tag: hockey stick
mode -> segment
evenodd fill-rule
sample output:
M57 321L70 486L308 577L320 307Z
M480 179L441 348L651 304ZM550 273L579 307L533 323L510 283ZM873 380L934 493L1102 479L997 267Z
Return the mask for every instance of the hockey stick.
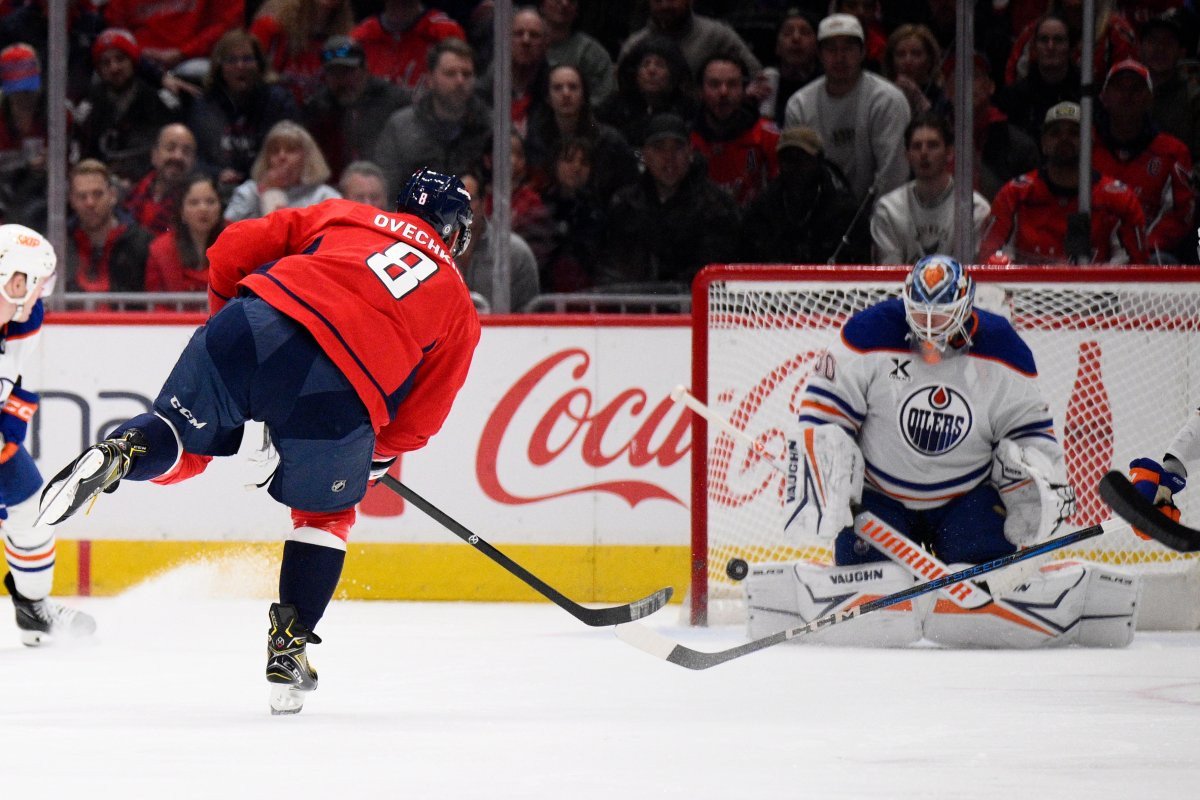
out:
M379 482L421 510L430 517L538 592L581 621L590 626L605 626L621 624L650 615L666 604L674 593L671 587L661 589L646 597L628 604L594 609L585 607L568 598L443 512L391 475L384 475Z
M1055 538L1034 546L941 577L867 602L857 607L830 613L804 625L790 628L722 651L710 652L691 649L641 624L634 624L617 627L615 631L617 638L656 657L692 670L703 670L789 640L937 590L1067 546L1127 526L1122 520L1113 519Z
M1110 471L1100 480L1099 489L1101 496L1116 514L1131 524L1134 528L1175 551L1190 553L1200 551L1200 531L1186 526L1167 517L1149 501L1141 495L1125 475L1118 471Z
M950 573L948 566L917 545L871 511L855 506L854 531L860 538L872 545L918 580L934 580ZM670 395L675 402L683 404L692 411L750 448L773 468L786 476L787 470L760 442L719 415L688 391L684 385L674 387ZM994 600L993 594L971 582L964 582L947 590L946 594L958 606L974 610ZM1024 576L1014 576L1013 584L1019 583Z

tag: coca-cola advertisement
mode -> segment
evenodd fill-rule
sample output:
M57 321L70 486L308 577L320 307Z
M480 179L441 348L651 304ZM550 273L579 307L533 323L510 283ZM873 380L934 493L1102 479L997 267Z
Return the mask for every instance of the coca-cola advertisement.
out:
M441 432L423 450L401 456L392 472L411 488L492 542L573 545L687 545L689 532L691 420L669 397L670 388L689 379L690 332L686 320L574 326L531 318L527 325L486 325L467 380ZM38 362L25 382L43 397L29 443L44 474L52 474L117 423L147 408L194 328L182 325L47 325ZM172 487L130 483L99 502L93 512L60 526L61 537L94 539L277 540L291 527L287 511L256 486L270 475L270 465L255 453L262 441L261 428L251 424L238 457L216 460L203 475ZM447 542L452 536L383 487L374 487L361 504L352 540L362 542Z

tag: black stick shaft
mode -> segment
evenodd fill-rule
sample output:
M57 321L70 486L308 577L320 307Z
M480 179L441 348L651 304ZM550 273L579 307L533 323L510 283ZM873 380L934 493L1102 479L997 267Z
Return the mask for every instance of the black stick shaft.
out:
M391 475L385 475L379 480L382 484L418 508L438 523L551 601L588 625L597 626L614 625L640 618L656 611L670 599L673 591L669 586L647 597L629 604L605 608L593 609L584 607L567 597L445 513Z

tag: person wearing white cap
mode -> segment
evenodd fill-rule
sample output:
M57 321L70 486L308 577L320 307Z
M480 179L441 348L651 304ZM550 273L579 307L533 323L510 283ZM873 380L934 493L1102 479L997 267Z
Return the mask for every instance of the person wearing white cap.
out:
M980 260L993 259L999 253L1020 264L1068 263L1067 239L1068 221L1078 210L1080 131L1080 105L1065 100L1050 108L1045 115L1041 140L1043 166L1007 182L994 197L980 248ZM1122 182L1098 174L1092 181L1088 263L1145 263L1144 234L1144 216L1138 198Z
M788 101L785 113L786 127L808 126L817 130L825 144L826 156L844 171L856 199L865 200L871 192L882 195L902 185L908 178L908 165L904 158L903 133L910 120L910 108L902 92L886 80L863 69L865 53L863 28L857 18L848 14L832 14L821 20L817 33L819 52L825 75L796 92Z
M1153 102L1153 84L1148 68L1136 60L1126 59L1115 64L1108 73L1100 95L1103 111L1097 115L1097 135L1093 155L1095 170L1129 185L1140 201L1146 218L1146 249L1152 260L1162 263L1177 263L1194 241L1192 221L1195 209L1195 196L1190 184L1193 162L1186 145L1176 137L1158 130L1151 121L1150 112Z

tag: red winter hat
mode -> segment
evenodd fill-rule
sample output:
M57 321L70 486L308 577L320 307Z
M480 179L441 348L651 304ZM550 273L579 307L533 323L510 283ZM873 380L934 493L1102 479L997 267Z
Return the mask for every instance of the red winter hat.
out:
M0 51L0 88L5 93L11 93L25 91L35 92L41 89L41 78L40 63L36 52L29 44L12 44Z
M133 34L128 30L121 28L110 28L103 31L98 37L92 46L92 57L95 62L105 51L116 48L126 54L132 61L137 62L140 57L140 48Z

